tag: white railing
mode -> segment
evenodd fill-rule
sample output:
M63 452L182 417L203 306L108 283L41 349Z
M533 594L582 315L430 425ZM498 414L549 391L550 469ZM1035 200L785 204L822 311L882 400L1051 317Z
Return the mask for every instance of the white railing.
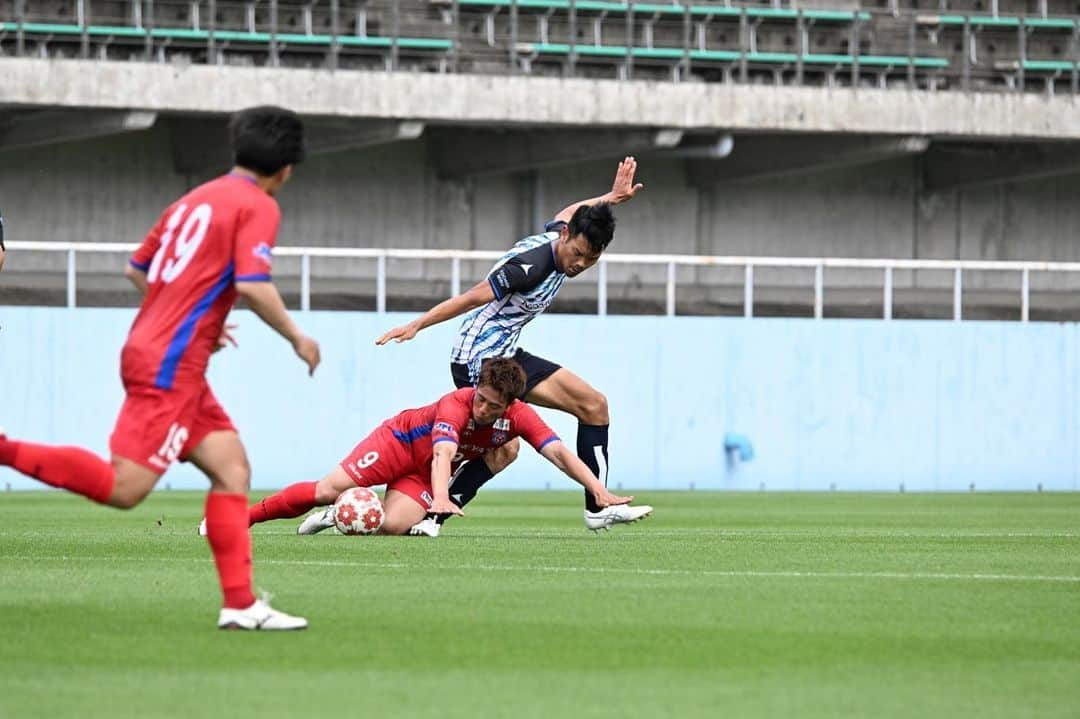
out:
M676 268L681 267L731 267L744 269L744 317L753 317L755 267L812 269L814 273L814 318L823 318L825 269L880 270L883 274L883 319L892 320L893 298L893 273L898 270L924 270L951 271L953 275L953 320L962 320L963 273L972 271L1018 273L1021 277L1020 293L1021 321L1029 321L1031 273L1080 273L1080 262L818 258L673 255L667 254L604 254L597 267L597 314L607 315L607 265L666 265L666 314L674 317L676 305ZM497 251L306 247L278 247L273 251L277 257L299 257L301 262L300 288L301 310L310 310L311 258L375 259L376 263L376 306L378 312L386 312L386 259L423 260L448 260L451 264L451 295L461 293L461 261L494 261L505 253ZM8 243L9 252L32 251L67 253L67 307L76 307L76 258L78 253L130 253L139 246L134 243L94 243L13 241Z

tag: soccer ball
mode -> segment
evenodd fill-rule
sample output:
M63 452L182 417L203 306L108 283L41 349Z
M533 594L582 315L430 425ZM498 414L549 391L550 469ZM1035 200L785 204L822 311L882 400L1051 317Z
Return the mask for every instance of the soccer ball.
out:
M347 490L340 495L334 505L334 520L337 530L341 533L347 535L369 535L377 533L384 521L384 510L378 495L370 489L365 487L355 487Z

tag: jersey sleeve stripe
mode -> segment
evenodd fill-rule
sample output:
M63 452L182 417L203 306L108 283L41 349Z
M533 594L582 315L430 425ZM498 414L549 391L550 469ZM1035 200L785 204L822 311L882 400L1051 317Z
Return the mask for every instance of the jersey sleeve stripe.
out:
M261 274L252 274L237 276L235 279L236 282L256 282L271 281L271 275L267 273Z
M129 265L134 268L143 272L147 272L152 262L141 263L137 262L133 258L129 260Z
M233 283L234 267L231 263L214 286L210 288L194 307L178 328L169 344L155 380L155 386L164 389L171 389L177 368L181 358L190 343L197 323L209 310L218 296Z
M433 440L432 445L436 444L440 442L445 442L447 441L456 443L458 441L453 438L445 436L441 436Z
M560 439L557 435L553 435L541 443L537 449L540 450L544 447L552 442L556 441L560 441Z
M500 291L493 277L488 276L488 282L492 289L497 300L502 300L503 296Z

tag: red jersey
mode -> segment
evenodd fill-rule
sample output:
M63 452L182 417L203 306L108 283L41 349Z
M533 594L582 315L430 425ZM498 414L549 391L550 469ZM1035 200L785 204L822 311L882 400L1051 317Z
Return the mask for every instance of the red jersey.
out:
M235 282L271 280L272 250L281 218L277 202L248 178L229 174L199 186L168 207L132 257L129 264L147 273L148 290L122 352L122 372L125 383L149 385L170 390L174 385L201 381L227 315L237 299Z
M504 414L491 425L479 427L472 418L472 403L476 388L462 388L445 395L435 403L421 408L404 411L383 423L398 441L411 447L415 470L430 475L434 445L445 440L458 443L458 451L453 460L455 466L462 462L476 458L516 437L520 436L538 451L551 442L560 439L528 404L516 399L508 407Z

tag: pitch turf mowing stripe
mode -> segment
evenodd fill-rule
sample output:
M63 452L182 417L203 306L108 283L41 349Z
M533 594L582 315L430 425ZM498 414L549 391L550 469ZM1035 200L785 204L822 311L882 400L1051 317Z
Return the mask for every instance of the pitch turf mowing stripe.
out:
M830 579L868 579L994 581L1080 583L1080 576L993 574L874 572L755 571L751 570L679 570L568 566L528 565L510 566L447 563L441 566L440 571L577 573L602 575L617 574L666 576L741 577ZM366 569L419 570L424 567L418 564L354 561L259 559L259 564L309 566ZM33 562L47 561L80 562L88 560L110 562L206 562L205 558L135 557L101 557L33 556ZM370 538L352 539L346 541L380 541Z

